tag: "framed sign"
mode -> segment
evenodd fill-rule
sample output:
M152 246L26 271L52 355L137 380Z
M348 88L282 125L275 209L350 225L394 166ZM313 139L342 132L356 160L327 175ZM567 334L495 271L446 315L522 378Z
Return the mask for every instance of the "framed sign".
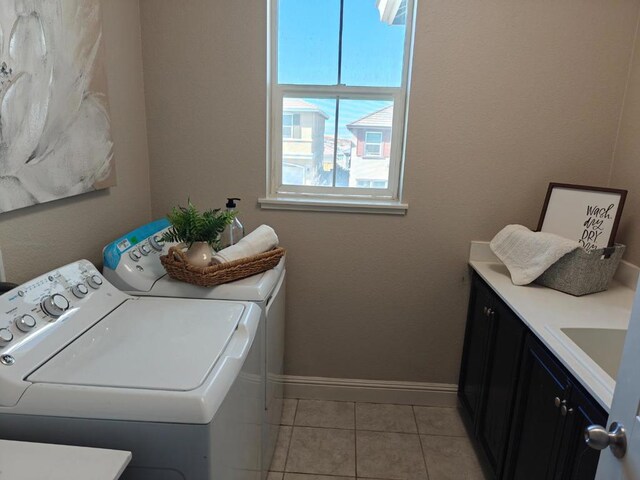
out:
M559 235L566 238L578 241L587 252L600 248L613 246L626 197L627 191L616 189L557 183L550 183L544 203L537 230Z

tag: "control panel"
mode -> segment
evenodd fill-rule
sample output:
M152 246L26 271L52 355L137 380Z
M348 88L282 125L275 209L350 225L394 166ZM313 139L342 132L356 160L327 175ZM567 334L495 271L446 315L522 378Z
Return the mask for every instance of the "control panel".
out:
M6 354L42 330L49 329L57 322L64 320L65 316L75 310L95 292L101 289L104 283L104 279L93 265L86 261L80 261L66 266L30 281L0 296L0 355L5 354L0 358L0 362L9 361Z
M14 406L31 383L26 379L29 375L125 302L134 299L120 292L103 277L92 263L82 260L59 268L25 283L0 296L0 407Z
M160 219L143 226L121 237L105 247L103 251L104 269L104 274L108 281L123 291L136 292L145 292L150 290L156 281L167 274L160 261L160 256L166 254L175 243L166 243L161 236L171 227L167 219Z
M164 241L161 236L162 232L156 234L141 242L137 247L133 247L130 249L128 254L129 258L135 262L139 262L143 257L146 257L153 252L162 252L164 247Z

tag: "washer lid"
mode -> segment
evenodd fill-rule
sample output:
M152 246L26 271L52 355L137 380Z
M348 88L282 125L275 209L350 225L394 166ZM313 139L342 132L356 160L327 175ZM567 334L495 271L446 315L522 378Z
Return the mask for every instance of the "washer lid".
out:
M27 380L36 383L52 383L91 386L183 391L193 390L202 384L209 372L217 362L234 333L245 309L244 305L238 303L180 299L145 298L127 300L29 376Z

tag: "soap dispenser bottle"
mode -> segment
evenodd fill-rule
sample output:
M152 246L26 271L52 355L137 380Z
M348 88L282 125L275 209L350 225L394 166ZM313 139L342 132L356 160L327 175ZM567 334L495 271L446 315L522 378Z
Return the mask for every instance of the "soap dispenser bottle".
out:
M229 211L236 212L236 215L231 224L227 225L221 236L221 246L224 248L235 244L244 237L244 228L237 215L236 209L237 207L236 201L240 201L240 198L227 198L226 209Z

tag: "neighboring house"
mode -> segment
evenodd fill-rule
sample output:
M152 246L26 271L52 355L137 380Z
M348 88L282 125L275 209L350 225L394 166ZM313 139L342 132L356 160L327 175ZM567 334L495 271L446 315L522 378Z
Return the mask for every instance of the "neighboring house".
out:
M318 177L322 177L323 160L325 147L324 143L325 123L329 117L317 106L298 98L285 98L283 105L282 147L283 161L283 183L290 185L320 185Z
M353 145L352 139L338 138L337 152L333 135L326 135L324 138L324 158L322 168L322 185L332 185L333 179L334 153L337 167L336 170L336 181L335 186L341 187L345 187L349 186L349 180L351 160Z
M365 188L388 188L388 182L393 112L393 104L357 120L347 125L347 129L354 135L356 143L355 151L351 159L349 186Z

